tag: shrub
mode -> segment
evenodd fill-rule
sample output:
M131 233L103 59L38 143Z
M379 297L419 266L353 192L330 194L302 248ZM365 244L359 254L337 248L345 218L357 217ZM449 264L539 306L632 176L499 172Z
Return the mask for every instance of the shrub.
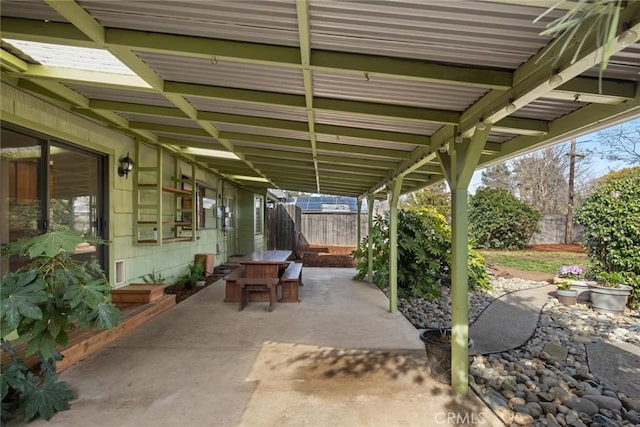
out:
M24 421L28 421L37 415L48 420L58 411L67 409L73 394L66 383L58 381L56 374L56 361L62 359L55 346L66 346L69 332L77 327L84 328L96 327L112 329L119 323L119 311L110 301L110 287L99 264L94 259L84 262L76 261L71 255L79 244L86 242L82 235L74 231L65 230L52 232L11 243L3 248L2 255L6 257L14 256L29 257L29 262L17 271L5 273L2 278L0 292L0 333L2 349L11 358L11 363L2 369L0 376L0 388L2 399L2 422L20 412L24 412ZM26 344L25 356L38 355L41 364L39 372L33 374L18 356L13 344ZM8 336L16 337L12 343L4 338ZM91 245L105 242L90 239Z
M531 237L539 228L539 221L542 215L529 204L518 199L508 190L487 188L479 190L470 200L469 211L469 233L479 248L514 249L523 249Z
M583 203L576 212L575 221L584 226L583 239L583 244L588 250L590 265L590 276L596 276L602 273L623 273L624 283L632 286L633 290L630 302L631 307L637 307L640 302L640 167L635 167L612 173L601 179L597 188Z
M408 211L400 210L398 214L398 290L401 297L413 296L431 299L439 297L442 284L449 285L451 280L451 229L444 216L431 207ZM381 289L389 284L389 217L376 217L371 233L373 241L373 259L374 281ZM489 281L482 256L470 247L469 252L469 277L468 282L470 288L489 288ZM363 279L368 273L367 239L365 238L353 254L357 261L357 279Z

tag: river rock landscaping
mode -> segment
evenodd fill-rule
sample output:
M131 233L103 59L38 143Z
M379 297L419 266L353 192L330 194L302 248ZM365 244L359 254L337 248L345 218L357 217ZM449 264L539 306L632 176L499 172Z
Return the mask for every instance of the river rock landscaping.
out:
M534 334L523 346L506 352L471 357L470 385L501 418L508 425L571 426L609 426L640 425L640 396L629 396L602 378L597 378L590 372L587 357L586 344L594 342L621 342L640 346L640 312L627 310L621 317L597 313L584 304L565 306L552 297L543 308ZM450 327L451 298L448 288L444 287L442 296L434 301L412 298L399 300L399 310L418 329L437 327ZM470 292L469 304L470 322L474 321L493 300L507 293L549 284L520 279L499 277L492 280L493 290ZM545 352L544 347L548 342L564 347L568 352L567 357L560 360Z

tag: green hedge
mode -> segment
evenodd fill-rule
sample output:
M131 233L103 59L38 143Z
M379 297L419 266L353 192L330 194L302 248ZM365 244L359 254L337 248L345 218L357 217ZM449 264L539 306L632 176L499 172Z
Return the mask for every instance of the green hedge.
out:
M576 212L575 221L584 226L583 243L587 249L590 262L590 275L596 277L602 273L622 273L615 276L623 278L624 284L630 285L634 288L630 304L634 308L640 304L640 167L635 167L612 173L601 179L597 188L583 203Z

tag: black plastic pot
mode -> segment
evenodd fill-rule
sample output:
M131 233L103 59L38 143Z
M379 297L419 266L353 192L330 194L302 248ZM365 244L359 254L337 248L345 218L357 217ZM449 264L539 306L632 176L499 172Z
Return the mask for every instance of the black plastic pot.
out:
M425 346L428 363L430 367L432 376L439 381L450 384L451 378L451 328L443 329L427 329L421 332L420 337ZM473 348L473 340L469 338L469 349Z

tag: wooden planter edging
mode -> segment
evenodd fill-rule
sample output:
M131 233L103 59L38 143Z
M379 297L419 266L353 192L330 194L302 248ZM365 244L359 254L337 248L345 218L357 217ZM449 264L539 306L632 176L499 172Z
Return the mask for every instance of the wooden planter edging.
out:
M118 338L135 329L175 305L175 295L164 295L150 303L131 308L122 313L120 324L111 331L105 330L74 330L69 335L69 344L64 348L59 350L64 358L56 363L56 372L59 373L101 349ZM38 355L34 355L24 360L26 367L33 368L38 365L39 361ZM17 349L20 357L24 356L24 345ZM2 356L2 363L9 363L10 358Z

